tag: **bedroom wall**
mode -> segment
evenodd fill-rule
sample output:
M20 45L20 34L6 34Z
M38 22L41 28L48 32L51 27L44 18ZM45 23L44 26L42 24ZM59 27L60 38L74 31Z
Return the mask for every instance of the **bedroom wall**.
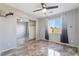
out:
M16 18L15 20L14 16L11 16L6 18L1 17L3 18L0 17L0 51L6 50L9 49L17 47L16 46L16 26L15 28L16 24Z
M77 44L79 48L79 7L77 13L78 13L77 18L78 16L77 27L78 28L77 31L78 35L77 36Z
M78 26L77 28L78 24L77 22L78 20L77 15L78 17L77 13L77 9L73 9L75 10L69 11L63 14L63 22L67 23L67 27L68 33L69 44L76 46L78 46L78 41L77 43L78 39L78 35L77 37L78 34L78 30L77 32Z
M40 20L40 24L39 22L40 26L39 28L40 30L39 31L40 39L44 39L45 37L45 20Z
M36 40L40 39L39 38L39 20L36 20Z
M16 28L17 22L17 18L22 17L26 17L27 18L26 21L30 21L28 20L31 19L36 20L36 19L29 16L25 13L17 9L12 7L5 4L0 4L0 10L7 11L5 12L10 12L10 11L14 13L14 15L12 16L4 17L0 17L0 53L7 50L14 48L18 47L17 46L17 45L16 42L17 44L16 33Z
M79 35L78 37L79 33L79 8L76 9L62 13L58 14L57 15L60 15L62 16L62 20L63 22L67 22L68 35L69 41L69 42L71 45L79 47ZM44 37L45 35L45 23L48 18L41 18L43 19L39 19L39 34L40 32L39 36L40 38L45 39ZM58 42L59 40L60 42L59 37L56 37L56 41L55 39L52 40ZM53 38L57 35L53 36L50 35L51 38ZM50 17L57 16L55 15L53 15ZM52 35L53 35L53 34L52 33ZM59 35L58 34L58 36L59 36Z

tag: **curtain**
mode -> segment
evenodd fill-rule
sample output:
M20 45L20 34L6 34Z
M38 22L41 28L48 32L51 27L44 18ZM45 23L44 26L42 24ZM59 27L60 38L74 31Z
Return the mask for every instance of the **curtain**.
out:
M46 28L45 31L45 39L48 40L49 40L48 28Z
M68 39L68 35L67 26L65 22L62 26L62 30L61 37L61 42L65 43L69 43Z
M45 39L48 40L49 40L49 36L48 29L48 20L46 18L45 30Z

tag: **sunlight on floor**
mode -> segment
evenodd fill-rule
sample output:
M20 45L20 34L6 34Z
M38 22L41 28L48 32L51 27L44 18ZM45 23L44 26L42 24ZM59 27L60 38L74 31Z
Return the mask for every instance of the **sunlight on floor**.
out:
M60 56L60 53L52 49L48 49L48 56Z

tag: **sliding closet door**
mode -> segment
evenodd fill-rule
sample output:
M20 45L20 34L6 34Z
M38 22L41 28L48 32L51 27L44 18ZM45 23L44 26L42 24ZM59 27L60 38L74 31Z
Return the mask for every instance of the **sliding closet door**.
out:
M29 40L25 38L29 37L28 36L28 22L18 22L16 28L16 35L17 43L20 44L24 43L26 41L24 40Z

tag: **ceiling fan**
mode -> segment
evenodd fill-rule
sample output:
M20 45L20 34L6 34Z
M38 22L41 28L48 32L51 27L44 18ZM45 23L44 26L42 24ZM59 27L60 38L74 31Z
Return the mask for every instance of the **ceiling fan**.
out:
M58 6L52 6L46 7L48 6L44 3L41 3L42 8L40 9L35 10L32 12L43 11L41 12L46 12L46 10L58 8Z

